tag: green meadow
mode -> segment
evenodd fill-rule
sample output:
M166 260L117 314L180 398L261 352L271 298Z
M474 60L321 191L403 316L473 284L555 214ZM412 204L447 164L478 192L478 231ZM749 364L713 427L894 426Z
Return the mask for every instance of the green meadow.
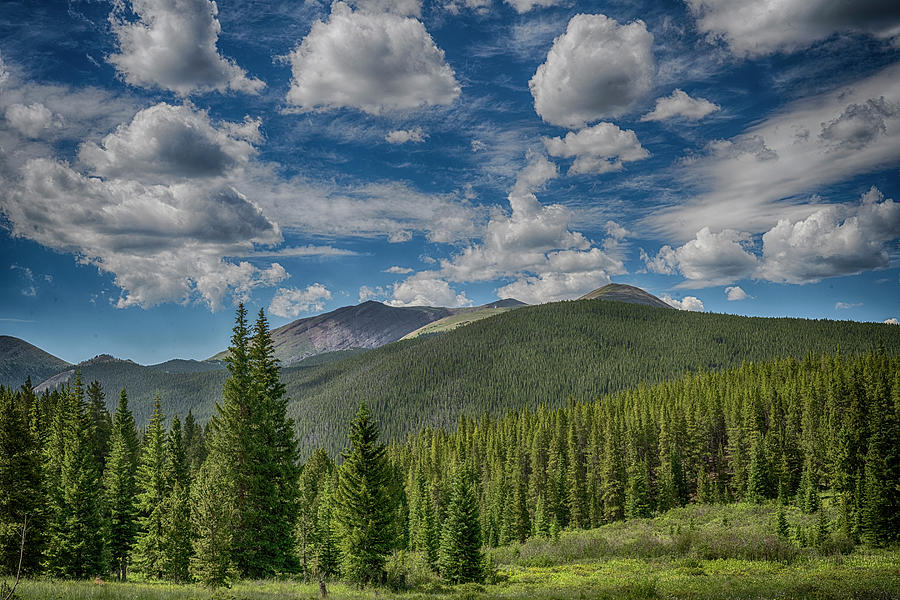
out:
M329 598L366 600L384 598L431 599L643 599L761 599L765 598L874 599L892 600L900 597L900 550L855 546L838 531L831 531L819 545L806 545L817 526L816 518L792 508L787 511L790 536L782 539L776 535L776 505L733 504L721 506L697 505L672 510L653 519L634 519L584 531L563 531L557 539L534 539L493 550L489 556L493 566L487 584L447 585L427 569L415 553L397 553L388 561L390 586L359 589L340 583L328 583ZM209 589L202 586L143 581L137 576L127 583L41 579L21 581L15 595L22 600L100 600L107 599L194 600L266 600L319 598L319 585L290 579L236 582L229 588ZM837 510L827 512L829 528L835 528Z

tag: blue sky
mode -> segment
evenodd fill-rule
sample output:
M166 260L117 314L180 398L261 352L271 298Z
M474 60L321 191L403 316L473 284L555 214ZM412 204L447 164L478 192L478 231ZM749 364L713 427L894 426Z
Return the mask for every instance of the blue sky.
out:
M163 0L71 1L67 3L0 2L0 333L18 336L72 362L105 352L147 364L178 356L203 359L226 346L236 301L266 309L274 326L370 298L395 305L479 305L505 296L535 303L575 298L610 281L635 284L684 309L752 315L886 321L900 316L900 12L889 1L785 0L702 0L600 3L559 0L360 0L345 2Z

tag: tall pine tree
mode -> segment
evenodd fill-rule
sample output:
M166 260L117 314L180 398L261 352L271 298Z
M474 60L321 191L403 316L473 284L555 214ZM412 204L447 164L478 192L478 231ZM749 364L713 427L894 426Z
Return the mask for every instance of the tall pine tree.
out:
M481 535L479 521L478 501L473 488L471 473L463 468L458 468L455 474L451 498L443 525L438 563L441 576L451 583L478 582L483 581L483 561Z
M104 476L105 510L107 549L112 569L120 581L126 580L129 560L137 529L135 500L136 490L136 475L138 452L139 448L135 423L128 405L127 393L123 387L115 414L110 439L111 452L107 462Z
M392 538L395 501L390 495L392 471L387 460L385 446L379 442L379 430L367 407L363 403L351 424L349 437L350 447L343 455L344 461L339 471L339 482L335 499L336 519L340 526L341 544L343 555L343 573L351 581L359 585L383 582L385 574L385 559L395 543Z

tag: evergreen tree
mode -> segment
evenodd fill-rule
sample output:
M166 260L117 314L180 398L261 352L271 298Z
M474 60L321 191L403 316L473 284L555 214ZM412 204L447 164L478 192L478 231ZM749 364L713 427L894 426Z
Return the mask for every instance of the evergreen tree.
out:
M340 469L339 481L335 501L336 520L340 525L341 546L343 555L342 571L349 580L360 585L383 582L385 573L384 568L386 554L390 552L394 541L391 537L395 500L389 494L391 472L387 460L385 446L378 441L379 431L367 407L363 403L351 425L349 435L350 449L343 454L344 461Z
M100 466L101 478L105 468L106 460L109 453L112 430L112 420L106 406L105 394L100 383L95 380L90 383L87 388L87 410L93 425L94 436L92 442L95 462Z
M137 472L137 484L138 494L136 503L139 517L139 531L134 550L134 563L147 577L161 578L163 574L163 564L165 553L163 519L164 501L169 492L165 477L166 463L165 434L159 396L154 400L154 408L148 428L145 434Z
M227 480L230 472L211 458L203 464L191 489L191 519L194 533L193 544L193 555L190 560L190 574L204 585L215 588L228 585L237 575L232 555L233 551L233 534L236 512L233 503L222 497L223 490L234 489Z
M298 466L292 422L286 416L287 401L265 316L261 310L252 338L247 326L246 311L242 303L238 308L229 354L226 359L229 375L224 387L222 405L217 405L217 413L212 422L211 459L230 471L228 482L234 487L228 492L236 514L232 554L239 573L248 577L261 577L294 568L293 535L296 515Z
M779 505L776 520L776 534L779 539L786 540L789 536L790 531L786 516L784 505Z
M28 417L30 399L26 393L14 393L8 389L0 387L0 574L14 573L18 563L22 528L27 515L28 523L28 545L22 561L23 572L30 574L38 569L41 552L43 530L45 526L44 509L45 498L41 482L41 458L38 434L29 426Z
M751 442L752 446L752 450L747 477L747 499L757 503L761 502L769 496L768 484L766 476L768 469L763 438L758 434L753 437Z
M189 580L189 568L192 549L191 541L190 498L190 481L188 457L183 442L182 431L179 418L175 414L167 438L164 478L167 493L161 509L162 541L163 554L162 561L162 573L164 578L180 582Z
M303 466L299 479L298 492L298 513L295 527L296 549L296 554L300 561L301 572L308 575L312 573L312 564L316 554L317 537L319 529L318 525L319 505L323 499L323 491L324 482L330 477L334 470L334 463L323 449L319 448L312 455Z
M110 442L111 450L104 475L105 509L107 544L107 550L112 568L118 580L125 581L127 577L128 563L137 530L135 501L138 446L137 432L132 414L128 406L127 393L123 387L114 418Z
M99 466L94 450L95 431L86 406L80 373L76 373L74 385L64 396L58 407L58 421L55 426L52 452L59 454L51 462L50 484L55 486L51 496L52 517L50 522L47 561L48 570L56 576L82 578L103 572L103 552L102 503Z
M478 504L471 482L472 475L463 469L457 469L454 479L453 489L442 531L438 562L440 572L443 578L452 583L479 582L483 580L483 566L484 560L481 550L481 539Z
M330 475L326 477L317 510L317 530L315 554L315 571L317 576L327 580L339 574L340 570L340 552L333 519L334 509L333 497L334 493L334 477Z

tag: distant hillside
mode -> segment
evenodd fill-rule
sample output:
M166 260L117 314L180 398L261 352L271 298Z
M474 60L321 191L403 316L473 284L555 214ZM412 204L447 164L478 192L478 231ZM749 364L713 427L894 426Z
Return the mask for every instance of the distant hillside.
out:
M335 454L346 442L346 424L363 400L372 409L387 437L401 439L425 425L448 426L455 424L460 415L501 414L511 409L542 404L561 406L570 399L587 400L642 384L670 380L688 372L736 367L745 361L759 362L781 357L803 358L809 351L853 353L866 351L882 341L890 355L900 355L900 328L881 324L778 318L757 318L683 311L617 302L582 300L525 307L484 319L436 336L420 336L319 368L286 371L283 376L292 400L289 411L297 423L301 446L307 451L320 444Z
M214 370L225 369L226 365L224 361L211 359L202 361L183 359L173 359L168 361L148 366L151 369L168 373L192 373L205 372Z
M69 367L69 363L21 339L10 336L0 336L0 385L16 388L22 385L29 376L35 385L47 378Z
M639 288L625 284L611 283L582 296L579 300L590 300L594 299L607 300L652 306L663 308L673 308L660 299Z
M515 299L504 299L481 306L472 308L460 309L454 314L430 323L405 335L402 339L412 339L419 336L443 333L464 325L511 310L528 305Z
M328 352L356 349L373 349L398 340L405 335L429 323L454 314L456 310L437 307L392 307L375 301L368 301L358 305L345 307L323 314L298 320L273 330L272 335L276 356L285 365L290 365L311 356ZM224 350L212 358L221 360L227 355Z

